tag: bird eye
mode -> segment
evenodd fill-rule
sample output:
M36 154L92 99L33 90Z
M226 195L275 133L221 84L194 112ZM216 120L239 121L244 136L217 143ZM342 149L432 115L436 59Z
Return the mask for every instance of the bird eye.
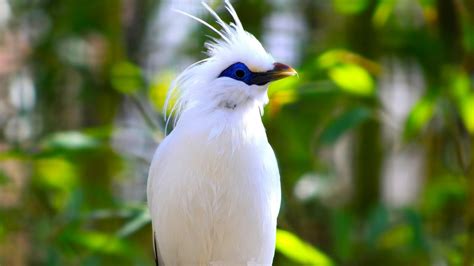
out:
M246 65L240 62L238 62L233 64L228 67L223 71L221 73L218 77L226 77L231 78L238 81L241 81L249 85L250 85L250 78L251 80L253 74Z
M240 69L239 69L237 70L236 70L235 74L237 78L242 78L246 75L245 74L244 70Z

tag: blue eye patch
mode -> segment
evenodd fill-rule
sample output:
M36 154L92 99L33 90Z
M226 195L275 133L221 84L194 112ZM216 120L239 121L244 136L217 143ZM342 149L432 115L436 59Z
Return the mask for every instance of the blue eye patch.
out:
M219 77L226 77L231 78L238 81L241 81L248 85L264 85L272 81L278 80L287 77L296 75L296 71L290 67L284 64L278 63L277 62L273 64L273 69L269 70L265 72L254 72L250 71L248 67L244 63L238 62L231 65L221 72Z
M247 84L248 85L264 85L270 81L271 80L265 80L261 79L262 75L266 74L267 72L260 73L256 73L249 70L247 66L244 63L238 62L231 65L223 71L221 73L218 77L227 77L231 78L235 80L241 81Z
M227 77L231 78L235 80L241 81L247 84L248 85L252 85L251 81L253 77L254 73L250 71L246 65L240 62L238 62L233 64L224 70L219 76L220 77Z

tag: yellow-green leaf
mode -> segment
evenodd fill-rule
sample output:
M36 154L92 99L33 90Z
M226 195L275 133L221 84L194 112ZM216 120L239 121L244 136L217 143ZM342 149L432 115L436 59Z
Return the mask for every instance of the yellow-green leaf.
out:
M474 93L470 93L470 94L462 99L460 103L460 107L461 117L465 126L469 133L474 134Z
M169 72L165 72L154 79L154 81L149 89L149 98L155 110L159 111L163 111L164 106L166 101L168 90L172 82L173 74ZM167 107L167 112L168 114L176 101L176 97L172 97Z
M298 96L296 88L300 85L298 84L299 80L296 78L289 78L287 79L283 79L271 84L268 91L268 95L270 99L270 104L276 104L279 106L292 103L298 100Z
M434 111L434 100L430 97L425 97L418 102L414 107L409 115L407 119L405 131L405 135L409 136L414 134L424 127L431 119L433 115Z
M463 122L467 130L472 134L474 133L474 93L471 92L471 82L468 75L464 71L456 74L453 78L452 83L452 88L451 92L453 96L459 112Z
M373 80L369 73L363 68L355 64L341 64L333 67L329 70L329 77L343 90L355 94L363 96L369 96L373 94L375 89Z
M457 101L461 100L469 94L470 90L470 81L469 77L466 73L462 72L454 76L453 80L452 81L452 94Z
M58 157L52 158L40 159L35 161L35 181L37 185L48 191L47 196L51 203L55 208L60 210L64 208L67 203L70 196L71 196L72 190L76 188L78 180L77 177L77 170L74 164L64 158Z
M390 249L406 246L412 241L413 235L413 228L405 224L404 224L397 226L390 229L384 232L379 241L380 246Z
M333 0L333 4L336 11L343 14L347 14L347 15L360 13L366 9L369 3L369 0Z
M276 246L276 250L287 257L295 262L299 265L329 266L333 264L330 258L320 251L314 247L300 239L295 235L285 230L277 229Z
M384 26L391 14L392 14L396 4L396 0L380 0L377 5L374 13L372 19L373 24L377 27L381 27Z
M125 94L130 94L135 92L144 86L144 81L141 70L139 67L129 62L121 62L116 64L112 67L111 74L111 82L113 87L118 91Z
M350 57L353 55L351 53L345 50L339 49L334 49L326 52L319 56L318 60L317 61L318 66L322 68L327 68L332 67L339 63L344 63L346 62L346 58Z
M130 248L125 241L113 235L109 235L104 233L98 232L90 232L79 232L70 236L71 240L77 244L82 246L90 250L107 254L125 254L130 253Z

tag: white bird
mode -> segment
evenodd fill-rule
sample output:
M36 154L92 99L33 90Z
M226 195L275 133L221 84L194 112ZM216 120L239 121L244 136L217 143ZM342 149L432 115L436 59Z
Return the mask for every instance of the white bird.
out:
M177 119L174 129L160 144L153 158L149 172L147 192L148 202L152 222L156 261L163 265L271 265L275 253L276 221L280 206L281 194L279 171L273 150L269 144L261 118L263 107L268 101L267 92L269 82L297 74L290 66L275 62L253 35L245 31L232 5L226 0L226 8L235 22L227 24L204 2L204 7L214 16L222 29L219 31L200 19L184 12L178 11L196 20L210 28L221 37L206 43L208 58L191 65L178 76L168 95L168 99L177 92L178 98L173 108Z

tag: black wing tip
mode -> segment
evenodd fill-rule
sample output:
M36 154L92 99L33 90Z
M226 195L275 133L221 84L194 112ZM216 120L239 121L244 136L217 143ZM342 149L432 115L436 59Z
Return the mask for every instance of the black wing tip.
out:
M159 266L158 254L157 245L156 241L155 232L153 232L153 243L154 255L155 265L158 266Z

